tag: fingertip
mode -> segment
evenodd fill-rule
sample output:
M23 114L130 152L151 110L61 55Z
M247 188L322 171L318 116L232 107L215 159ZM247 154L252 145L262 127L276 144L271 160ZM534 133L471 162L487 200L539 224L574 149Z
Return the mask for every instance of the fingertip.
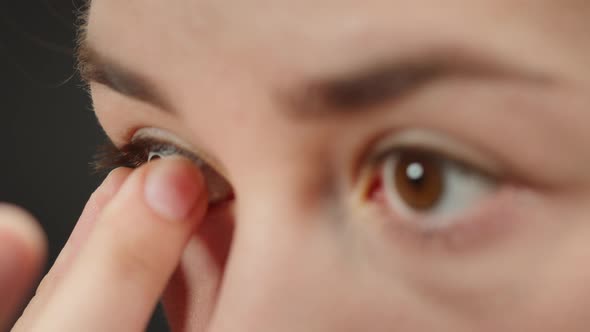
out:
M5 240L13 245L19 246L22 251L26 253L26 257L32 264L40 264L45 258L47 251L48 243L45 235L41 227L33 216L28 212L18 207L8 204L0 203L0 234L1 244Z
M43 313L38 326L52 326L56 330L63 330L64 325L73 330L79 330L85 326L100 326L102 330L140 330L149 318L178 263L190 238L206 211L208 201L206 183L199 169L191 160L173 157L151 162L131 172L117 193L101 212L94 229L86 241L77 259L62 283L68 287L59 287L51 297L53 306ZM64 310L73 314L60 321L54 319ZM82 292L86 295L82 297L71 296ZM109 176L115 178L118 171ZM113 304L106 308L105 303Z
M115 195L119 190L125 182L133 170L129 168L120 167L111 171L107 176L101 185L98 190L104 192L107 196L111 197Z
M192 162L184 158L167 158L167 160L159 160L151 164L146 171L146 176L144 186L144 195L147 205L156 213L165 220L176 221L183 221L201 217L205 212L208 200L208 196L205 181L201 172Z

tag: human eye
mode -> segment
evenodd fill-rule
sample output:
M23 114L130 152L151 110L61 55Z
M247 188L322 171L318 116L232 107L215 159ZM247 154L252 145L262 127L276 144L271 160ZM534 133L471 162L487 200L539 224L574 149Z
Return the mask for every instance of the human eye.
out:
M449 232L457 226L469 223L477 224L478 218L473 217L485 205L503 192L510 184L498 165L482 154L443 135L420 131L407 131L390 136L380 142L370 156L372 166L366 197L369 201L376 205L386 218L399 222L406 228L422 234L443 233Z
M95 169L100 172L107 171L120 167L137 168L145 164L154 160L174 156L181 156L191 160L200 168L205 179L209 196L209 205L219 204L230 201L234 198L233 189L230 183L212 167L188 148L184 147L174 136L164 131L153 128L146 128L138 131L129 141L121 147L117 147L109 141L99 149L95 159Z

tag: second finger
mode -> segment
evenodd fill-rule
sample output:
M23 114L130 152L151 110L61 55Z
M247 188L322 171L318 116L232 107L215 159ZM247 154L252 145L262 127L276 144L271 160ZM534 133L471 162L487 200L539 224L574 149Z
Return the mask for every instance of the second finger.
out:
M38 315L47 304L54 290L59 284L64 274L66 274L76 257L83 244L87 239L93 227L98 216L111 199L118 191L123 183L130 173L131 169L119 168L110 173L96 191L92 194L83 211L66 244L48 273L46 274L37 288L35 295L14 327L13 331L28 331L35 322Z
M203 178L192 162L185 160L159 160L139 169L132 174L112 201L104 210L86 245L44 312L36 328L46 331L139 331L145 327L166 284L177 264L196 223L201 219L206 209L207 197ZM57 322L54 317L63 317Z

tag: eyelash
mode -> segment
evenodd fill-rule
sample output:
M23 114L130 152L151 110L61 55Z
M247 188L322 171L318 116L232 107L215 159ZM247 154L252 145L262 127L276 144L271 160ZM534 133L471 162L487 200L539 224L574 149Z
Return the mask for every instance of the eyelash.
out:
M148 162L154 154L159 157L163 157L172 155L183 156L193 161L200 169L205 179L207 187L210 205L222 205L222 203L230 202L235 198L233 189L231 185L224 177L202 160L193 154L183 149L178 148L176 145L151 138L138 138L118 149L113 143L109 141L99 147L98 152L95 156L93 165L95 172L102 173L106 173L116 168L122 167L133 168L137 168Z
M195 161L195 163L202 164L203 162L190 153L178 148L171 144L147 138L136 139L120 148L116 147L110 140L99 147L92 163L94 171L98 173L107 173L119 167L137 168L146 163L149 158L151 152L161 150L171 151L175 154L183 156Z

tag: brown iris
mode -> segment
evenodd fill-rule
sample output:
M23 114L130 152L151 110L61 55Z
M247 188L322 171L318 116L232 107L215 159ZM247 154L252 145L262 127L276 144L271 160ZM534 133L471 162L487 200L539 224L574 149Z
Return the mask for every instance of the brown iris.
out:
M404 203L414 210L421 211L426 211L434 208L441 198L444 192L444 174L443 166L439 158L422 153L416 152L401 152L394 173L395 187Z

